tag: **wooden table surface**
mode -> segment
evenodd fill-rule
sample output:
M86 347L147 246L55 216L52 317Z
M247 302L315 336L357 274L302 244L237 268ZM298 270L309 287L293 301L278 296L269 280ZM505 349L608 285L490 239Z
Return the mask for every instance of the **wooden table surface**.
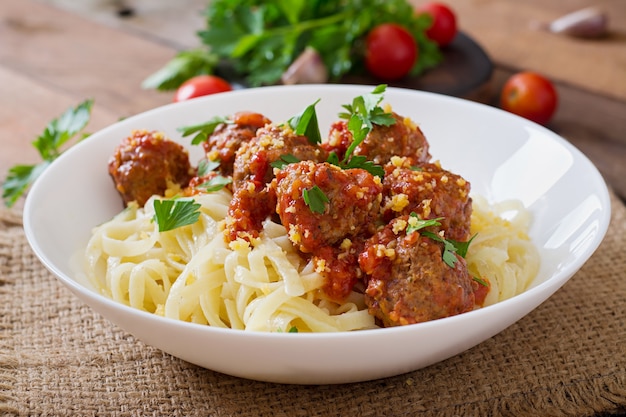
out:
M140 86L142 80L171 59L177 50L190 48L199 44L195 31L205 26L201 14L207 0L128 0L124 4L135 12L129 17L119 17L120 1L108 0L2 0L0 11L0 136L3 145L0 154L0 178L4 179L8 168L17 163L37 163L39 158L31 143L52 118L87 98L94 98L95 104L88 130L93 132L117 120L171 102L172 94L143 90ZM610 35L602 40L580 40L537 30L537 22L546 22L563 14L590 5L589 1L579 0L514 2L506 0L447 0L458 13L459 27L482 46L496 66L489 88L488 102L495 105L501 86L509 75L519 70L530 69L543 73L555 82L560 96L559 110L548 127L572 142L595 163L619 196L626 197L626 2L622 0L606 0L591 2L609 13Z

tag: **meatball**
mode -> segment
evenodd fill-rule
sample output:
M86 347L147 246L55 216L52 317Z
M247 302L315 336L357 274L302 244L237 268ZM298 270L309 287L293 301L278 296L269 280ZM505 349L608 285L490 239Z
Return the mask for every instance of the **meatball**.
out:
M231 176L233 172L233 166L236 153L242 143L248 142L254 138L258 129L272 122L262 114L251 112L238 112L233 115L229 123L224 123L219 125L203 144L208 160L213 161L217 161L220 163L219 170L223 176Z
M153 195L164 195L166 190L179 187L184 188L196 172L190 165L188 152L181 145L166 138L161 132L142 130L135 130L118 146L109 161L108 169L118 191L121 195L125 204L135 201L141 206Z
M444 230L446 238L459 241L467 241L470 237L470 227L472 207L472 202L470 196L470 183L458 175L443 169L438 164L426 164L416 168L410 166L410 160L403 158L392 158L392 163L385 165L385 170L382 212L385 221L414 212L422 219L429 219L440 218L441 225L439 230Z
M249 180L261 186L271 181L273 177L273 170L271 163L277 161L284 155L290 154L301 160L321 161L326 158L321 148L310 143L306 137L298 135L286 124L269 124L257 130L256 136L248 142L242 144L236 154L233 173L233 187L235 191Z
M334 245L345 239L364 233L374 233L380 206L382 186L380 179L362 169L352 169L344 170L327 162L315 163L309 160L287 165L277 173L275 184L277 199L277 211L283 225L287 228L291 240L302 252L309 253L314 252L320 247ZM312 199L322 200L322 210L316 210L305 202L305 193ZM321 192L311 197L315 186Z
M375 125L362 142L355 149L353 154L365 156L376 164L383 165L389 162L393 156L398 156L410 158L413 165L423 164L430 160L429 145L422 131L411 119L392 113L395 123L389 126ZM347 121L339 121L332 124L328 139L322 146L329 152L333 151L342 159L353 138L351 133L347 128Z
M240 238L250 242L254 239L258 238L264 221L275 213L276 207L276 195L273 189L268 185L261 188L259 185L249 181L244 186L240 186L234 193L228 208L228 214L225 233L228 240L233 241Z
M475 302L473 285L464 259L455 253L456 261L453 267L446 264L442 258L443 245L415 231L406 234L406 226L409 222L409 215L395 219L387 226L367 241L364 249L359 256L359 266L366 275L368 280L365 295L365 301L371 314L380 320L385 327L418 323L447 317L470 311L474 308Z

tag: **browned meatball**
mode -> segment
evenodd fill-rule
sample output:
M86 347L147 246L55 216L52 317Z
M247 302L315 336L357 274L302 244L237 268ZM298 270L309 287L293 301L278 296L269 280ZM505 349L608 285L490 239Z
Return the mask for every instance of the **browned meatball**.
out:
M396 122L389 126L374 125L372 130L365 138L362 143L355 148L354 155L363 155L376 164L383 165L389 162L393 156L400 156L410 158L413 165L425 163L430 160L429 145L421 130L411 119L392 113ZM353 138L348 130L346 121L338 121L332 125L328 139L322 146L329 152L334 151L342 159Z
M243 239L249 242L253 239L258 238L264 221L275 213L276 207L276 195L274 189L268 186L263 187L259 187L252 182L247 182L244 186L240 186L234 193L228 209L228 214L225 233L228 240L233 241L237 239Z
M279 172L272 184L275 188L277 201L276 210L280 217L281 223L287 228L290 240L302 252L311 255L317 271L325 277L324 292L327 297L339 301L344 300L350 293L361 276L357 263L358 255L361 251L365 239L374 233L377 225L382 187L380 179L361 169L352 169L344 170L328 163L315 163L311 161L304 161L286 166ZM305 202L304 192L308 193L309 204ZM315 196L315 186L321 194ZM313 200L321 204L314 208Z
M392 163L385 165L384 190L384 196L382 206L383 218L388 221L396 217L414 212L422 219L442 218L440 230L444 230L446 238L459 241L467 241L470 237L470 227L472 207L472 202L470 196L470 183L458 175L443 169L435 164L425 164L417 168L410 167L410 160L402 158L393 158Z
M262 114L251 112L238 112L233 115L231 119L231 123L226 123L219 125L203 144L208 160L213 161L219 161L220 164L219 169L223 176L230 176L233 172L233 166L236 152L240 147L242 143L248 142L254 138L258 129L272 122Z
M273 177L273 169L270 164L278 160L284 155L290 154L301 160L321 161L325 159L325 155L321 148L310 143L306 137L298 135L287 125L269 124L257 130L256 136L248 142L242 144L236 154L234 165L233 180L233 187L235 191L242 185L250 181L261 187L271 181Z
M328 163L315 163L311 161L304 161L288 165L278 172L276 178L277 211L283 224L289 232L290 240L304 253L314 253L318 248L339 243L345 238L353 237L363 233L374 232L379 211L382 186L379 178L362 169L352 169L344 170ZM304 193L313 194L314 186L322 192L322 198L328 200L320 202L322 211L318 212L305 202Z
M472 282L464 259L455 254L457 260L454 267L448 266L442 259L442 244L422 235L418 232L406 233L406 225L410 219L408 215L394 220L369 240L359 258L359 264L362 270L369 277L365 298L370 313L379 319L385 327L418 323L443 318L470 311L474 308L475 301Z
M141 207L153 195L164 195L166 190L175 187L184 188L195 173L190 164L188 153L181 145L168 139L160 132L141 130L136 130L118 146L109 161L108 168L116 187L126 204L135 200Z

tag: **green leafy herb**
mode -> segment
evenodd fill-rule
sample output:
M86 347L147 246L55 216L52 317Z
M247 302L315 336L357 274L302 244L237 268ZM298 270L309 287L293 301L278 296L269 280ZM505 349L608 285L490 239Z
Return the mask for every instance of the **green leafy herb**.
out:
M308 106L299 114L289 119L288 123L297 135L305 136L312 145L321 143L321 135L320 131L315 107L320 100L319 98L316 102Z
M444 218L438 218L426 220L421 219L415 212L411 212L410 217L414 219L409 221L406 229L406 233L409 234L418 231L427 227L439 226L442 224L438 221Z
M302 190L302 196L306 204L310 209L314 213L324 213L326 205L329 201L328 197L324 193L317 185L310 189L306 189L306 188Z
M291 326L287 331L287 333L298 333L298 328L295 326ZM277 331L278 333L282 333L285 331L281 328L278 328Z
M456 255L457 251L455 246L452 241L445 239L439 235L435 233L427 231L423 231L420 233L424 236L441 243L444 245L444 249L442 255L443 262L450 267L454 267L457 261Z
M234 122L227 117L220 116L216 116L205 122L191 126L179 127L177 130L182 133L183 137L186 137L195 134L191 142L194 146L202 143L206 141L208 137L212 134L219 125L224 124L231 124Z
M214 192L220 190L232 182L231 178L224 177L220 175L217 175L204 182L195 187L207 193L210 192ZM202 159L198 165L197 175L200 177L204 177L213 172L218 168L220 164L219 161L210 161L207 159Z
M232 183L232 179L218 175L217 175L197 186L196 188L200 189L205 192L213 192L218 191L224 188L228 184Z
M478 277L474 276L472 276L472 279L481 285L487 287L489 286L488 282Z
M219 167L220 163L219 161L211 161L205 158L205 159L200 160L199 165L198 163L197 175L200 177L206 176L206 175L214 171Z
M391 114L385 112L379 105L383 99L387 85L377 85L371 93L355 97L351 104L341 106L348 112L339 113L339 117L348 120L347 126L348 130L352 133L353 139L341 161L333 151L328 157L327 162L337 165L345 169L356 168L364 169L372 174L380 177L384 177L384 169L380 166L375 164L364 156L360 155L352 155L357 147L364 141L366 137L372 130L374 125L389 126L395 124L396 120Z
M197 222L199 218L201 205L192 199L184 198L166 199L161 200L157 199L154 200L154 207L155 213L153 220L157 222L159 232L163 232L175 229L184 226L193 224Z
M180 52L163 67L151 75L142 82L143 89L155 89L165 91L176 89L184 82L194 76L204 74L212 74L219 60L218 56L203 49L194 49Z
M476 235L474 236L466 242L460 242L450 239L446 239L435 233L423 229L427 227L436 226L441 226L440 222L438 221L444 218L438 218L426 220L420 219L418 215L414 212L409 215L413 218L417 219L417 221L410 221L406 229L407 234L418 231L424 236L441 243L445 246L442 255L443 262L450 267L454 267L457 261L456 254L464 258L472 241Z
M67 110L59 117L48 124L43 133L32 142L42 159L41 163L33 165L16 165L9 169L6 179L2 184L3 193L2 197L7 208L13 206L17 201L48 166L53 161L63 152L62 148L71 139L84 129L90 119L93 100L89 99ZM83 133L76 141L82 140L89 135Z
M300 162L300 159L291 154L283 154L285 155L281 155L279 159L269 164L274 168L282 169L287 165L294 163Z
M363 50L362 46L368 33L376 26L383 23L394 22L407 28L415 38L420 54L410 73L417 75L426 69L437 65L442 59L441 50L424 34L432 22L431 16L415 13L413 4L406 0L346 0L334 2L323 0L211 0L206 10L206 28L197 33L203 46L196 49L180 52L165 67L149 77L143 84L146 88L174 89L191 76L214 72L224 67L233 78L242 79L245 84L252 86L275 84L293 61L309 46L317 50L329 71L332 81L336 81L348 73L361 73L365 71Z

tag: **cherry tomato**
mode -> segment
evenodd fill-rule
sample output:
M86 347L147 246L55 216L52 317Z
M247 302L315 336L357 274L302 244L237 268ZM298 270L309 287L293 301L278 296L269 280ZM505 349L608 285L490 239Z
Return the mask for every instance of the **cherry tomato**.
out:
M521 72L511 76L505 83L501 92L500 101L500 105L503 109L526 118L540 124L546 125L555 112L558 104L558 96L553 83L541 75L534 72Z
M426 32L426 36L441 47L448 45L455 37L457 33L457 27L456 16L450 7L443 3L435 2L429 2L418 7L417 10L420 13L425 13L431 15L433 22Z
M386 23L374 27L368 34L366 41L365 64L368 71L374 76L384 80L394 80L399 79L407 75L413 66L418 56L418 46L413 37L408 30L398 24L390 23Z
M191 78L183 83L177 90L174 97L174 102L178 102L198 97L223 92L232 91L232 86L227 81L219 77L212 75L200 75Z

